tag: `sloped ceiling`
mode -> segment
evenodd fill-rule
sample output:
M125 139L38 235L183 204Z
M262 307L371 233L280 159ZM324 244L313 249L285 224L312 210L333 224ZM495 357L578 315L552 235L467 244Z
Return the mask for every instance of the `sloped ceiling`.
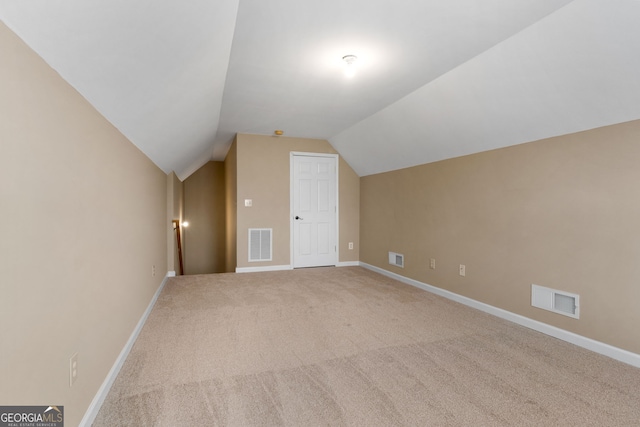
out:
M288 136L328 139L361 176L598 127L640 118L640 1L632 0L381 0L325 0L317 3L294 0L139 1L109 0L0 0L0 18L115 126L167 173L174 170L182 180L209 160L223 160L235 133L271 134L279 128ZM342 57L349 54L358 56L356 77L344 77Z

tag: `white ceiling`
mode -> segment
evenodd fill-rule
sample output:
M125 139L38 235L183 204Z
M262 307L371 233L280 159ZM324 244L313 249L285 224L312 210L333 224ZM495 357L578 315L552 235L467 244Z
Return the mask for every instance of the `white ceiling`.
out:
M167 173L174 170L182 180L210 160L223 160L235 132L270 134L282 128L287 136L328 139L361 176L637 119L640 115L640 0L325 0L316 3L297 0L196 0L187 2L138 0L0 0L0 18L115 126ZM358 73L353 79L343 77L341 57L348 54L358 55Z

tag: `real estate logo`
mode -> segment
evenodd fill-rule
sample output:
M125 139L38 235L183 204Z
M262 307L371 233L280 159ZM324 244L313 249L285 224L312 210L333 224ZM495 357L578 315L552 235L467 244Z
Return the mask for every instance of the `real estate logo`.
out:
M64 427L64 406L0 406L0 427Z

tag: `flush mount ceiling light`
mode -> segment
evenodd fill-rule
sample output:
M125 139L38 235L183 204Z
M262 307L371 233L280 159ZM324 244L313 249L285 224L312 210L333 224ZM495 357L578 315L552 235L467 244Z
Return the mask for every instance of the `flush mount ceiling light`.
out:
M356 74L356 70L355 63L357 60L357 56L353 55L347 55L342 58L346 65L345 66L345 76L350 78L354 76Z

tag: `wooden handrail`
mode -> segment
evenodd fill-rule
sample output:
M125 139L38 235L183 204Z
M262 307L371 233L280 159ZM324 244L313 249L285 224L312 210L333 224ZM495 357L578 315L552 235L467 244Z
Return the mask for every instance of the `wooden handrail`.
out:
M177 246L179 262L179 275L184 275L183 270L184 272L183 265L183 260L182 251L181 238L180 221L179 219L176 219L172 220L174 230L176 231Z

